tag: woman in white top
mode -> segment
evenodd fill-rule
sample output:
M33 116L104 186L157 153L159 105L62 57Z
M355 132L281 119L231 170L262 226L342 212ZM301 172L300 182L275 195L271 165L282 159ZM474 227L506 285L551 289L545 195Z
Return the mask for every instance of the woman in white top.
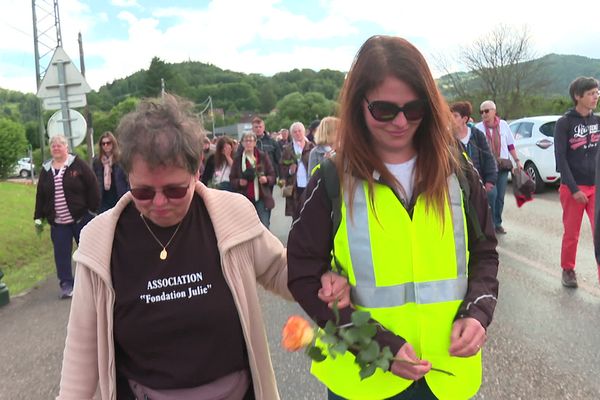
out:
M280 177L285 180L285 185L293 185L294 188L292 196L286 198L286 204L285 215L295 217L299 209L299 205L302 194L307 186L309 175L309 169L308 165L310 152L315 145L307 139L305 134L306 132L304 125L300 122L294 122L289 129L292 136L292 141L289 145L284 146L280 163Z
M226 136L223 136L217 140L215 153L208 158L202 178L202 182L206 185L218 189L230 191L233 191L229 178L233 161L232 153L233 155L234 140Z

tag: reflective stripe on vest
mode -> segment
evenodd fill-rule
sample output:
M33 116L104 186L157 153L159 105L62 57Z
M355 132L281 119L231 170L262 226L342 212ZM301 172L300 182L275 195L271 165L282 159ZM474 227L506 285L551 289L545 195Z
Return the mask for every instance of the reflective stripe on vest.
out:
M462 192L457 177L453 174L448 178L457 267L457 275L455 279L421 282L411 282L391 286L377 287L375 279L369 226L368 219L370 214L363 184L358 184L354 199L353 216L354 223L347 225L347 230L349 249L356 281L356 286L352 288L352 299L355 304L369 308L381 308L399 306L409 303L426 304L463 300L467 289L467 262L464 224L463 217ZM350 219L347 208L346 219Z

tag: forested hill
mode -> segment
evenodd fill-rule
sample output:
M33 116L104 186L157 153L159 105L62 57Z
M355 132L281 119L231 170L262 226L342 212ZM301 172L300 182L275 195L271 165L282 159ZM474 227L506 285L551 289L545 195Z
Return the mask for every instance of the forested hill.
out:
M154 57L148 70L141 70L126 78L117 80L102 87L90 95L89 102L98 110L107 111L127 97L143 97L159 95L161 86L161 78L164 79L166 90L187 98L197 103L201 103L211 96L214 107L221 108L228 113L234 113L241 110L263 113L268 113L275 107L276 103L288 94L295 92L305 93L312 92L321 93L326 99L336 100L344 78L344 72L324 69L317 72L307 69L279 73L269 78L259 74L246 74L222 69L213 65L191 61L171 64Z
M201 103L211 96L214 108L220 108L232 118L241 111L265 114L271 112L286 95L297 92L302 94L318 92L319 98L328 101L336 101L346 73L333 70L322 70L317 72L309 69L282 72L270 77L258 74L247 74L221 69L216 66L199 62L166 63L155 57L148 69L139 71L127 77L105 85L88 95L88 102L92 111L108 113L118 104L128 98L138 98L159 95L161 86L161 77L165 82L166 90L183 96L197 103ZM568 85L577 76L594 76L600 79L600 60L580 56L550 54L530 62L540 64L541 68L538 73L544 76L544 85L536 88L535 93L527 94L546 97L562 97L568 99ZM37 101L34 95L7 90L0 88L0 117L5 117L24 124L31 123L27 128L35 132ZM448 79L447 75L439 78L439 84L443 91ZM468 73L458 73L462 76L472 76ZM472 77L471 84L475 84L477 78Z
M593 76L600 80L600 59L593 59L581 56L573 55L564 55L550 54L532 62L542 63L543 67L543 72L549 82L548 86L542 89L542 94L551 95L560 95L565 96L568 92L568 87L572 80L579 76Z
M535 93L528 93L531 95L553 97L568 97L568 87L572 80L579 76L593 76L600 80L600 59L596 59L575 55L567 55L549 54L540 58L527 62L535 65L531 69L536 71L543 76L543 84L535 88ZM463 72L459 72L458 75L468 82L468 87L473 88L481 87L477 77L470 73ZM449 86L451 79L447 74L438 79L439 85L444 93L444 88Z

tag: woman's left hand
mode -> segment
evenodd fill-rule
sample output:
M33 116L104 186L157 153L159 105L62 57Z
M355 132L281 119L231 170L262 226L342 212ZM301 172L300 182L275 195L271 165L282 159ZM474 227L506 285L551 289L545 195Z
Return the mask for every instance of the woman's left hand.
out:
M258 180L260 184L266 184L268 181L267 177L263 175L261 176L260 176Z
M485 330L479 321L473 318L468 317L458 319L454 322L451 335L451 343L449 351L452 356L461 357L469 357L475 355L483 346L487 338Z
M328 304L329 308L333 308L333 304L337 299L337 306L339 310L350 305L350 286L346 278L336 273L329 271L321 276L321 288L318 292L319 299Z

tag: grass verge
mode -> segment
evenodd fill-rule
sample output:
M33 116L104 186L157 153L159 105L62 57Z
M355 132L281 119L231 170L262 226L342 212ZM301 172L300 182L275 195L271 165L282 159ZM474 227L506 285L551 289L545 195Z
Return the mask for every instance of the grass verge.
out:
M40 237L36 234L33 223L33 216L35 204L35 195L36 187L30 184L7 182L0 182L0 268L4 274L3 282L8 286L11 296L25 292L55 273L52 244L50 238L50 233L47 225Z

